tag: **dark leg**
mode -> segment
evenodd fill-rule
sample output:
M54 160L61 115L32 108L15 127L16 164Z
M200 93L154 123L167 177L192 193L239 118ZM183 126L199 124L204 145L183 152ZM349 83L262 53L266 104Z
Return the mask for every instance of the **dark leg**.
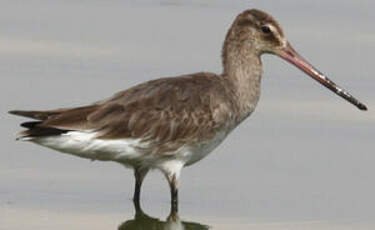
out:
M176 175L174 175L168 178L168 179L170 187L171 199L171 214L177 214L178 210L178 178L177 180Z
M135 189L133 199L134 205L139 207L140 198L141 186L143 181L145 177L148 172L148 169L142 169L136 168L135 170L134 168L135 182Z
M168 181L170 187L171 201L171 213L172 215L177 214L178 210L178 191L179 181L181 169L182 169L184 165L182 161L176 160L172 160L170 161L166 161L162 166L161 170L165 176Z

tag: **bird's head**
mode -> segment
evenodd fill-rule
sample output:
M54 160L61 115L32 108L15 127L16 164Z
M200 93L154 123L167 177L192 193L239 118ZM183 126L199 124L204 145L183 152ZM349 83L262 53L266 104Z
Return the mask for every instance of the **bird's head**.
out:
M247 10L242 13L238 15L232 27L232 32L236 39L239 43L252 49L252 52L256 52L257 54L270 53L275 53L279 50L281 50L286 46L287 42L282 29L278 22L271 16L262 11L255 9L250 9L252 10Z
M254 61L254 58L258 58L263 54L267 53L277 55L295 66L326 87L338 95L342 97L357 107L361 110L367 110L366 106L360 102L347 92L338 86L332 81L309 63L295 51L286 38L280 24L270 15L260 10L252 9L243 12L237 16L226 36L223 51L223 55L224 69L228 58L236 59L240 56L245 57L243 60Z

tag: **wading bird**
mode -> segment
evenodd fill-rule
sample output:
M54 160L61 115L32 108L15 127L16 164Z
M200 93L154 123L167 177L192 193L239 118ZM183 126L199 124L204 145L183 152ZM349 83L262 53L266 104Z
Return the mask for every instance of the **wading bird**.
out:
M181 169L197 162L214 150L227 136L235 128L254 111L260 96L262 69L261 54L275 54L291 63L320 83L362 110L367 110L366 106L342 89L302 58L292 47L287 40L278 22L271 16L257 9L245 11L238 15L227 33L222 50L222 58L223 70L221 74L203 72L174 77L157 79L140 84L118 93L108 99L87 106L43 111L10 111L10 113L37 120L20 124L27 129L19 134L18 140L28 141L66 153L93 160L114 161L134 169L135 181L134 202L139 203L142 182L150 169L160 169L169 182L171 194L171 210L177 212L178 202L178 185Z

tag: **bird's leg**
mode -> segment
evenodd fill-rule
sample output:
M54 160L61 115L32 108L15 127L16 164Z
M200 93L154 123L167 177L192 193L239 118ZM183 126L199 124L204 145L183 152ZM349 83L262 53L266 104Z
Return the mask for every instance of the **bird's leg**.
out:
M172 211L171 209L171 211L168 217L167 216L167 221L170 222L178 222L180 218L179 217L177 211Z
M171 214L177 214L178 210L178 179L176 175L173 175L168 177L168 181L170 186L171 200Z
M177 215L178 209L178 190L180 174L181 170L184 166L183 162L176 160L171 160L173 161L168 161L164 163L162 168L161 169L161 170L165 176L168 181L170 187L171 201L171 214L176 213Z
M138 207L140 206L140 198L141 186L143 181L145 177L148 172L148 169L140 168L136 168L134 169L135 181L135 188L134 192L133 201L135 206Z

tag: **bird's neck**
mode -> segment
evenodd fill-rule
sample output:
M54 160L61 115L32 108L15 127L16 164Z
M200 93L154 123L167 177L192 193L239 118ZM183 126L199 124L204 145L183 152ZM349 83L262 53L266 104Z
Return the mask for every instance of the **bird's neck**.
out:
M261 76L263 71L262 64L261 60L259 55L253 54L250 52L243 52L240 50L230 50L233 52L223 52L223 76L228 83L232 86L235 97L235 101L237 101L240 112L240 118L241 120L245 118L251 114L254 110L256 106L260 96L260 92Z

